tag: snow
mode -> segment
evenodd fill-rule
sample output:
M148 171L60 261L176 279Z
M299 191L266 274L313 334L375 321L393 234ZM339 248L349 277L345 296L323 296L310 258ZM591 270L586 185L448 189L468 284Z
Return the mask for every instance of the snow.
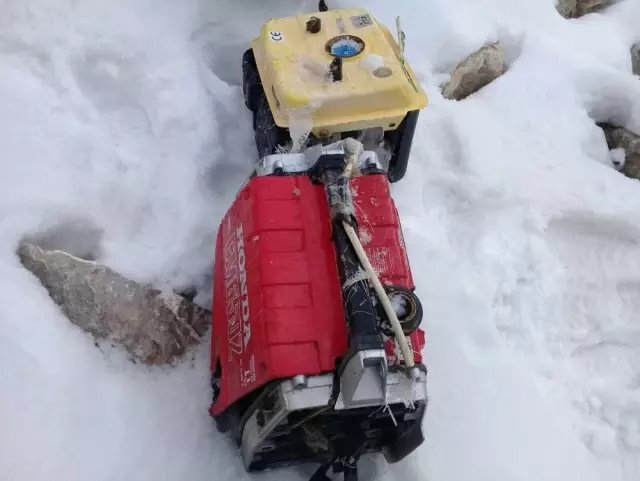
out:
M623 169L626 161L626 151L622 148L615 148L610 150L610 156L612 164L614 165L616 169L621 170Z
M406 314L406 305L407 299L399 295L390 296L390 301L394 311L395 311L398 318L403 318Z
M351 39L343 39L331 45L331 53L336 56L348 58L354 56L362 50L362 45L356 41Z
M396 2L355 0L349 3L368 7L393 30L398 13L407 37L407 55L429 94L430 104L420 117L409 173L394 189L425 318L430 397L424 446L398 466L375 465L365 479L496 480L635 480L640 478L640 253L640 188L615 170L603 135L593 121L614 120L640 135L640 84L631 74L629 47L640 39L640 1L625 0L606 12L568 21L556 14L553 0L441 0ZM250 118L241 101L240 55L266 18L313 10L314 1L250 2L246 0L17 1L4 0L0 20L0 123L3 147L0 168L0 427L0 476L7 480L248 480L232 442L215 431L207 412L210 399L206 343L181 365L168 369L148 369L126 363L117 351L104 353L65 319L35 279L21 267L13 251L22 237L41 239L53 247L91 255L129 277L176 287L206 286L199 300L205 304L217 224L255 158ZM442 99L438 88L454 65L485 42L503 40L508 50L508 73L462 103ZM258 476L267 480L305 480L309 470L288 470Z

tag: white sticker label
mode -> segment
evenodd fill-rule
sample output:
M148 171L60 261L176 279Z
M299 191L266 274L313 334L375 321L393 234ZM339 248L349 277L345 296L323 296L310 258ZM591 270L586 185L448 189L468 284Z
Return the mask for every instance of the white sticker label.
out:
M373 25L373 22L369 14L364 14L362 15L352 16L351 19L353 25L357 28L361 28Z
M249 361L249 368L247 369L243 368L241 372L241 384L244 386L255 383L256 381L255 361L255 357L256 356L252 355Z
M282 32L276 31L270 31L269 34L272 41L279 42L283 40L284 40L284 36Z

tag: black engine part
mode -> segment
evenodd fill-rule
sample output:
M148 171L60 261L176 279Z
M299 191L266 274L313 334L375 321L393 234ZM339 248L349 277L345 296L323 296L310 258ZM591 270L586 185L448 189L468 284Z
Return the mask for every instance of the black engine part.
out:
M418 329L423 319L423 308L420 300L413 291L402 286L392 285L385 285L384 288L389 298L392 302L396 298L403 302L404 314L397 316L402 328L403 333L408 336ZM379 302L377 305L378 327L382 333L389 337L395 336L394 332L382 306Z

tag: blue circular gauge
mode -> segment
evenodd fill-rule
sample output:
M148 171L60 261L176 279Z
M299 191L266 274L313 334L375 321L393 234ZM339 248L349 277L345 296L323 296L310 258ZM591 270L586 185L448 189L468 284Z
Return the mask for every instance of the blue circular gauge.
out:
M326 51L334 57L345 58L350 58L356 56L361 53L364 49L365 44L364 44L363 40L358 37L350 35L342 35L331 39L326 45Z

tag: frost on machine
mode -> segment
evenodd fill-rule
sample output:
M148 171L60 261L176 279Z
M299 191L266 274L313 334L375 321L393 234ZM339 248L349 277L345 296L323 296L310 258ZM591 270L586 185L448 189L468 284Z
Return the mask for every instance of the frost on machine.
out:
M400 42L366 10L359 8L339 10L322 9L318 14L268 20L243 57L243 89L246 105L252 113L258 159L221 223L216 243L211 360L213 399L210 410L220 431L227 433L237 442L246 470L253 472L313 463L320 465L311 481L327 481L331 468L349 481L358 480L358 462L364 454L383 453L389 462L399 462L423 443L422 424L427 404L427 370L422 358L426 335L420 328L423 311L414 286L400 221L389 187L405 175L418 116L428 101L402 51L404 35L399 31Z

